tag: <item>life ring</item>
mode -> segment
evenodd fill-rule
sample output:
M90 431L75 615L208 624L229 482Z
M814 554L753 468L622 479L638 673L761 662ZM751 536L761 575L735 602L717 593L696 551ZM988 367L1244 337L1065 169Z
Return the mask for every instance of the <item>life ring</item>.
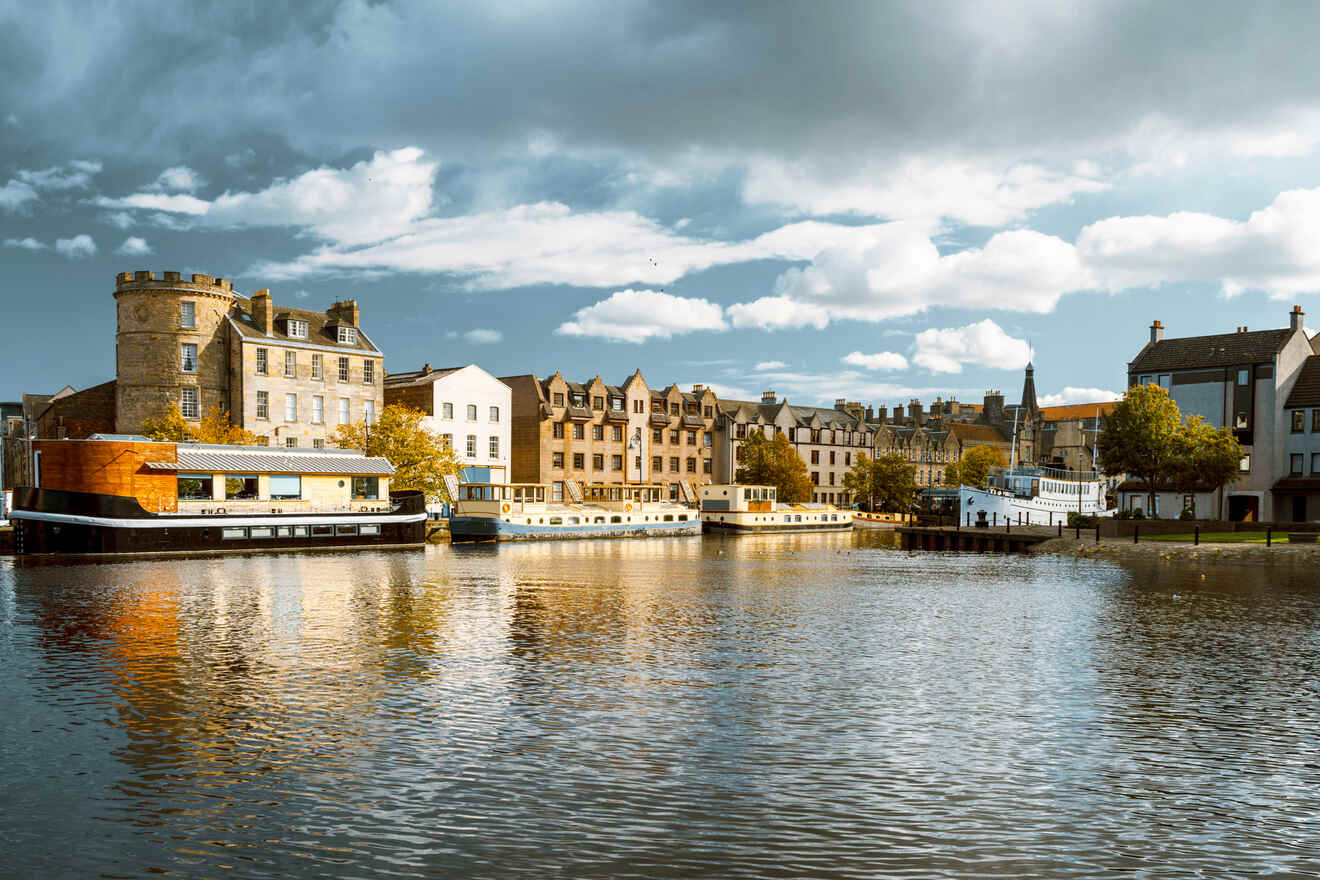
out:
M632 506L631 502L629 502L625 504L625 512L631 512L632 510Z
M506 513L510 512L511 508L508 503L504 503L502 507L502 512Z

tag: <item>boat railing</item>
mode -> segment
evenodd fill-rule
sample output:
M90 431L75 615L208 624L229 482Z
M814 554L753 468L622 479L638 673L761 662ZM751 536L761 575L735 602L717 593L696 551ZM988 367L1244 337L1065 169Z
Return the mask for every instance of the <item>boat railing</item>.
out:
M1042 479L1077 482L1093 482L1101 479L1101 474L1097 471L1088 470L1082 471L1041 466L1026 466L1020 465L1015 468L998 467L989 469L989 477L999 479L999 485L1004 485L1005 480Z
M194 516L199 515L216 516L285 513L337 514L383 512L391 512L397 508L387 499L357 499L347 502L317 502L301 499L228 499L224 500L206 499L178 499L177 514Z

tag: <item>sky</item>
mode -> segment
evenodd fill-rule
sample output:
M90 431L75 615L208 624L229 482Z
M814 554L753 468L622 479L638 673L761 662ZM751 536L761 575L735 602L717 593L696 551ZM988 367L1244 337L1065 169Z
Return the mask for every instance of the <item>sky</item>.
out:
M1156 318L1172 337L1285 326L1292 304L1320 313L1320 64L1314 60L1320 13L1313 3L973 2L741 3L529 0L445 6L430 2L0 3L0 401L114 377L114 275L131 270L198 272L232 279L241 292L270 287L277 305L319 309L352 297L391 371L476 363L497 376L530 373L619 382L639 367L651 385L708 383L727 396L752 398L769 389L797 404L831 404L837 397L885 406L939 395L972 402L999 388L1015 403L1029 357L1042 403L1112 400Z

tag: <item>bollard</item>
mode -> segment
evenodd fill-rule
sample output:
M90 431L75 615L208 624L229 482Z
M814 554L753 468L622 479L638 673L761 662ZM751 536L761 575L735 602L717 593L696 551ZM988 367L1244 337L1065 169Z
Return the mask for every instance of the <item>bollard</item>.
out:
M1194 546L1199 546L1199 525L1194 527Z
M992 512L992 527L997 525L997 511Z
M1139 525L1134 525L1134 535L1133 533L1134 544L1139 543Z
M1075 522L1075 540L1080 540L1080 524Z
M1057 526L1057 536L1061 538L1062 534L1063 523L1061 521Z
M1272 545L1272 527L1267 527L1266 534L1266 542L1268 548Z
M1097 520L1096 531L1096 543L1099 544L1101 540L1100 530L1100 526Z

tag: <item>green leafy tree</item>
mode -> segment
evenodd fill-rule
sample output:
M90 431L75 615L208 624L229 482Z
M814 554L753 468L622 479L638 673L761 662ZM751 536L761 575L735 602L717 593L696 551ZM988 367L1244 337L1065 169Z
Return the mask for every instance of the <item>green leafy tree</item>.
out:
M891 453L873 459L860 452L853 466L844 476L843 482L845 486L867 511L908 512L919 489L915 482L916 470L901 454Z
M166 404L155 416L144 419L142 434L154 440L230 445L257 445L258 439L255 434L231 423L229 412L217 406L211 406L196 424L185 420L177 407Z
M425 414L421 410L390 404L382 409L376 422L370 425L361 422L340 425L333 434L333 442L341 448L360 449L370 456L384 457L396 468L391 483L392 489L422 491L430 501L449 500L444 484L444 476L458 474L464 465L443 438L429 430L424 423Z
M760 430L752 430L739 446L739 458L734 480L739 483L772 486L776 488L777 499L783 503L795 503L805 501L811 497L812 486L805 463L783 433L779 433L773 440L768 440Z
M1147 511L1154 515L1156 494L1163 490L1192 492L1199 488L1216 488L1234 480L1242 453L1236 439L1227 428L1216 430L1197 415L1183 420L1176 404L1165 390L1153 383L1130 388L1112 412L1103 418L1099 444L1100 468L1111 474L1126 473L1142 485L1148 497Z
M975 488L982 488L991 469L997 467L1004 467L1008 465L1002 450L988 445L980 445L969 448L961 457L959 461L952 462L945 468L944 485L956 487L965 485Z

